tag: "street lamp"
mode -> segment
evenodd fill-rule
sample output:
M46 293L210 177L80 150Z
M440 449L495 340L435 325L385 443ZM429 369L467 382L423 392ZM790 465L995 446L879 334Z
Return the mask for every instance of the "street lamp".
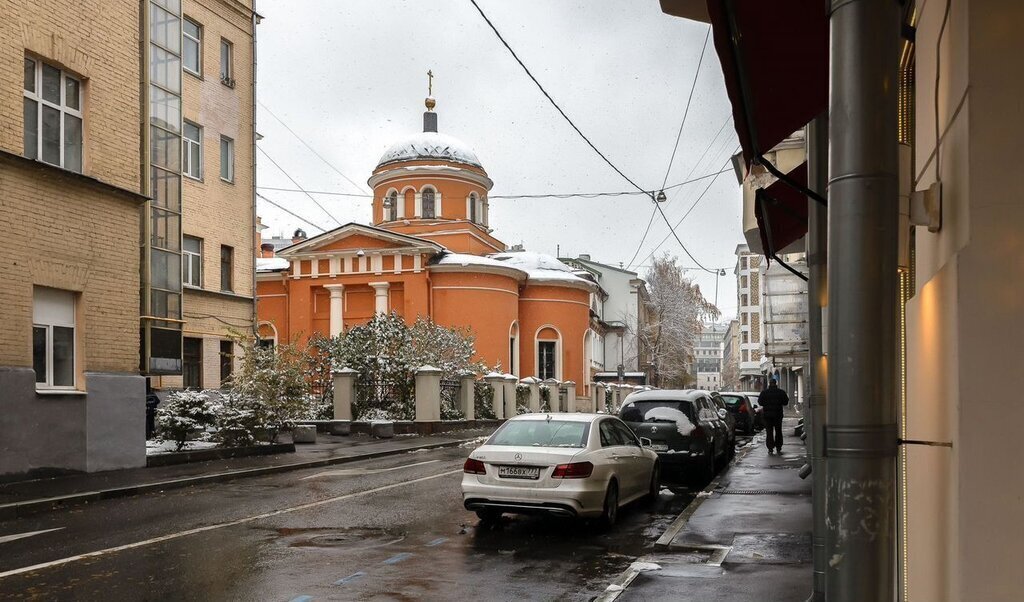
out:
M663 203L667 201L667 197L663 190L662 190L660 191L659 191L656 197L656 201L660 203Z
M715 302L715 306L718 307L718 288L719 276L726 276L726 270L723 268L716 271L716 283Z

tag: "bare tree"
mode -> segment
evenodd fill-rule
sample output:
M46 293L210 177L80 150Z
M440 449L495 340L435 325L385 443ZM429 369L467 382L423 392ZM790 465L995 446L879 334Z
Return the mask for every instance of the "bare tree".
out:
M717 319L720 315L718 308L703 297L699 287L686 277L676 258L666 254L654 260L646 275L649 297L647 304L647 321L640 326L639 337L655 369L658 386L665 388L682 388L690 384L693 378L688 371L694 357L694 348L705 321Z

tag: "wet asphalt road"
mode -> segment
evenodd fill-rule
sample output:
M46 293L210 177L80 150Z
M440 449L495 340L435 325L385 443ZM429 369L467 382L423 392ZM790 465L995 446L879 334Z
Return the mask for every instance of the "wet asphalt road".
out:
M313 469L81 505L16 520L0 522L0 599L92 600L591 600L636 558L652 551L654 542L693 497L686 487L665 488L656 503L625 508L616 527L606 532L586 523L531 517L507 517L498 525L486 527L461 506L461 468L469 447L408 454L335 467ZM4 536L46 531L6 542Z

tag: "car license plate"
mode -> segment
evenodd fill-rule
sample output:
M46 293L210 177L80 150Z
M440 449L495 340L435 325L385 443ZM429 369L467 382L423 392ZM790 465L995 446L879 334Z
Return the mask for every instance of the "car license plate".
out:
M662 444L654 443L656 444L652 444L651 448L655 451L668 451L669 448L667 444Z
M539 479L540 467L520 466L498 466L498 474L499 478L529 479L535 480Z

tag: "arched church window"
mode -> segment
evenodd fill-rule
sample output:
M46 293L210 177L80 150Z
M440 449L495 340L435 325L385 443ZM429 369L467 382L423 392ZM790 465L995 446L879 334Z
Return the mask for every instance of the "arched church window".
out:
M470 197L469 208L469 220L474 223L477 223L478 219L477 212L477 205L478 201L476 193L471 193Z
M424 188L421 195L422 203L422 218L435 218L435 191L431 188Z
M398 195L397 191L392 191L386 200L384 213L385 217L385 220L390 221L397 219Z

